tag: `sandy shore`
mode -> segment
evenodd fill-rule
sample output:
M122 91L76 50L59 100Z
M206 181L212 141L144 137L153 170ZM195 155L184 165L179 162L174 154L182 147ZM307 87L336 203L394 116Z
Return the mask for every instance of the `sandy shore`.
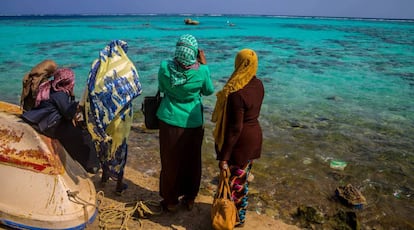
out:
M95 184L96 190L104 192L104 197L102 207L109 205L120 205L128 203L128 207L133 206L139 201L156 203L161 200L158 194L158 177L160 168L158 150L158 137L156 131L149 131L142 128L142 124L135 124L132 129L130 136L129 153L129 157L125 173L125 181L129 187L122 196L118 196L113 192L116 182L111 181L103 188L99 185L100 178L99 174L95 175L91 177ZM211 205L213 200L212 195L200 195L197 197L195 206L192 211L188 211L182 206L176 213L158 213L160 210L159 206L147 205L154 213L153 215L147 215L147 218L130 219L128 222L129 229L192 229L196 230L211 229L210 213ZM264 214L259 214L254 211L248 211L246 225L242 229L253 229L257 230L266 229L300 229L295 226L289 225L280 220L276 220L271 217ZM96 220L87 229L99 229L99 215ZM216 185L210 185L213 191ZM141 163L147 167L139 167ZM147 169L152 166L152 170Z
M185 229L204 230L211 229L210 215L210 211L212 200L211 196L201 195L197 197L195 206L192 211L188 211L182 206L176 213L163 213L159 214L159 206L147 206L155 213L152 215L147 215L147 218L130 219L128 222L129 229L153 229L157 230L170 229ZM99 176L92 177L97 187L97 191L104 191L105 196L102 204L103 206L129 203L132 207L138 201L142 201L146 202L153 201L159 201L158 190L158 178L147 176L141 172L130 167L126 167L126 182L129 186L128 190L121 196L118 196L113 193L115 182L111 181L105 188L100 188L99 183ZM242 229L254 229L258 230L273 229L300 229L294 226L289 225L265 215L259 215L255 212L249 211L247 215L247 220L246 224ZM99 215L96 220L87 229L99 229ZM121 224L117 220L115 224Z

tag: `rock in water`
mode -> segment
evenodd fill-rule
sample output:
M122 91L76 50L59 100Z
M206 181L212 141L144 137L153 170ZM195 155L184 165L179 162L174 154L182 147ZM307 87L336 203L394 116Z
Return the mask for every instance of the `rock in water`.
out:
M359 190L350 184L349 184L345 186L339 186L335 191L337 196L344 202L349 205L353 206L357 208L362 208L365 203L366 205L366 199Z

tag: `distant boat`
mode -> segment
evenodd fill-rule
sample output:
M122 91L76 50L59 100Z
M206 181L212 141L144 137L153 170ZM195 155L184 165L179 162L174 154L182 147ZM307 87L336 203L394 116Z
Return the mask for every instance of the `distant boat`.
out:
M39 134L19 117L21 113L19 106L0 101L0 224L19 229L65 229L78 230L86 228L88 224L93 222L97 215L96 200L96 190L86 171L75 161L69 155L58 141Z
M186 18L184 21L186 25L198 25L199 23L199 21L193 20L189 18Z
M235 26L235 24L230 22L231 21L227 21L227 25L231 27Z

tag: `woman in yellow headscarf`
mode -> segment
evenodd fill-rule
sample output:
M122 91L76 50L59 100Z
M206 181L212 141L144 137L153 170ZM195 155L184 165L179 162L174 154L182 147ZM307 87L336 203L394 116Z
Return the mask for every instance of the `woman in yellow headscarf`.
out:
M232 197L238 210L239 220L238 226L242 226L245 221L245 216L248 200L247 196L248 190L248 183L247 179L250 173L253 160L259 158L261 154L262 138L262 131L258 120L264 95L264 88L262 82L255 76L258 68L258 59L256 53L250 49L243 49L237 55L235 59L235 70L221 91L217 92L217 100L212 117L212 121L217 123L214 131L215 147L220 169L223 170L229 167L231 173L230 180L230 185L232 192Z

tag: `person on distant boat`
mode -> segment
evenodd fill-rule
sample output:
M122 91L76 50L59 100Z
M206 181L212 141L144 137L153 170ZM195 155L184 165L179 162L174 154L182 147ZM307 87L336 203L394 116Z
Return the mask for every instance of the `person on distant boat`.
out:
M158 75L159 90L164 96L157 111L157 116L159 119L159 137L161 166L159 190L160 196L164 199L160 202L165 211L175 211L180 201L185 205L189 211L193 208L195 199L198 194L201 180L201 172L202 168L201 155L201 149L204 136L204 122L202 96L210 95L214 93L214 88L204 52L198 48L198 43L195 37L189 34L181 35L176 44L174 56L171 60L163 60L160 64Z
M238 210L239 222L236 226L243 226L245 222L246 209L248 202L248 180L254 159L260 158L262 145L262 130L258 119L260 114L261 107L264 96L264 88L261 80L256 77L256 73L258 68L258 58L255 52L250 49L242 49L235 58L234 71L222 90L217 93L217 99L214 111L212 115L212 120L216 125L213 133L215 141L215 148L220 170L230 169L230 184L232 196Z
M23 112L22 118L27 121L39 131L45 135L52 138L58 139L68 153L86 169L89 173L96 173L99 168L99 164L94 146L90 145L90 135L86 130L74 125L73 120L79 103L75 99L74 92L75 76L73 71L68 68L59 68L52 74L53 78L40 84L34 106L32 109Z
M117 181L115 191L120 196L128 187L126 183L123 183L124 173L124 169L127 161L128 149L128 138L132 124L133 114L133 106L132 101L141 94L142 90L137 69L131 60L127 57L128 45L125 41L119 40L112 40L99 54L99 58L94 61L88 77L87 84L81 104L84 109L84 114L87 128L91 134L102 166L102 174L101 183L103 187L110 178Z

